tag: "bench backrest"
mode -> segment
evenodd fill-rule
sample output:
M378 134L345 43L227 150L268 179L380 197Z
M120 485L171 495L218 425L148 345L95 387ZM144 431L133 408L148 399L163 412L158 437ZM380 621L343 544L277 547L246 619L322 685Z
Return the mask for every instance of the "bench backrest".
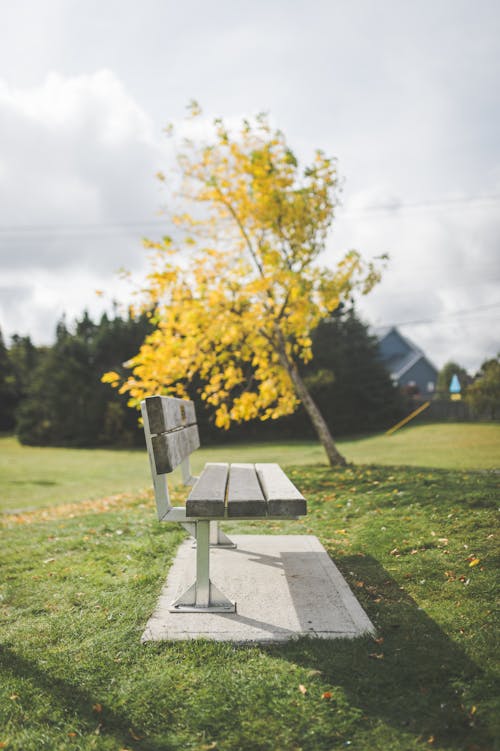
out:
M141 403L141 407L148 450L151 449L156 473L160 475L171 472L200 445L198 429L196 421L195 407L192 401L173 397L157 396L152 396L147 398Z

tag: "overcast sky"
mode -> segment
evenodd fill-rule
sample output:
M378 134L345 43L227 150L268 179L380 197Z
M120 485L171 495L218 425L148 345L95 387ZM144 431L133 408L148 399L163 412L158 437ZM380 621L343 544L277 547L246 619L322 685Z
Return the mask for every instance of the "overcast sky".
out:
M299 157L307 160L317 147L338 158L345 185L324 263L333 265L343 251L354 246L368 257L389 253L391 260L381 285L357 306L370 326L397 324L439 367L452 358L474 373L482 361L500 351L500 2L483 0L307 0L199 1L133 0L2 0L0 10L0 327L7 341L12 333L29 334L37 344L53 342L56 321L66 312L69 322L86 308L96 315L114 298L127 303L129 290L116 273L123 266L139 277L146 267L140 237L161 235L162 188L153 176L168 165L169 147L162 130L166 123L180 121L191 98L199 100L207 116L235 120L268 110ZM106 290L107 301L96 296L95 289Z

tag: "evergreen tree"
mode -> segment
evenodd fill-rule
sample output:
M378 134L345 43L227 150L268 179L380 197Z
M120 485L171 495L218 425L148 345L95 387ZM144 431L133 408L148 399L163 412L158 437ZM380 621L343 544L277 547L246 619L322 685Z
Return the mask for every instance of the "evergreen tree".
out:
M331 316L322 321L313 333L313 360L304 369L305 377L314 396L328 423L336 426L339 434L365 433L386 428L400 417L404 408L400 394L378 356L378 344L376 338L370 335L367 327L357 316L353 307L348 308L342 307Z
M109 368L122 369L122 363L130 357L150 330L147 317L122 319L118 316L110 320L105 315L97 325L86 312L77 321L73 332L69 330L64 319L57 324L55 344L41 355L29 382L27 393L18 410L17 431L21 442L34 445L92 446L97 445L130 445L143 439L137 428L137 414L127 408L126 397L109 391L101 382L101 376Z
M14 416L17 397L14 369L10 360L8 351L5 345L1 330L0 332L0 431L7 431L13 429L15 422Z

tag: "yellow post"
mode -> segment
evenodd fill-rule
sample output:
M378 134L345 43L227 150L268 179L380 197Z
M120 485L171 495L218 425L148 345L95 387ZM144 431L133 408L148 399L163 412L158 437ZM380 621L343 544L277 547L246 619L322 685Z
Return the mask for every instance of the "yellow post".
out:
M394 426L386 432L386 435L391 435L401 427L408 423L411 420L423 411L429 407L431 402L427 401L415 410L409 415Z

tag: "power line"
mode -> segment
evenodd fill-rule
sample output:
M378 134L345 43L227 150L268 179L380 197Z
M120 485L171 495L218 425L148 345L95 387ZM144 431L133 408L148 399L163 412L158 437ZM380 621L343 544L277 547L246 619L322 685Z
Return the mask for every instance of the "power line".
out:
M500 302L488 305L478 306L474 308L469 308L442 314L442 315L434 318L400 322L391 324L380 325L380 328L411 326L417 325L430 324L438 322L443 318L453 317L472 314L477 312L500 308Z
M392 204L360 208L351 208L341 212L341 216L383 213L396 213L408 210L442 208L460 206L467 208L476 207L487 207L492 204L500 203L500 195L490 195L490 196L462 198L433 200L404 203L399 203L395 202Z
M126 221L82 223L17 225L8 225L0 226L0 234L10 235L25 234L32 234L96 233L108 232L110 234L119 231L139 229L156 229L167 226L167 219L139 219ZM395 212L425 208L435 208L453 206L477 206L500 202L500 195L491 195L465 198L443 199L404 203L384 206L347 209L343 211L342 205L338 207L343 216L350 214L366 214L382 212Z
M139 221L119 222L106 222L83 224L39 225L13 225L0 227L0 234L8 236L25 235L30 240L32 236L48 235L81 234L85 235L90 234L109 234L120 233L125 231L145 229L166 228L166 220L137 220Z

